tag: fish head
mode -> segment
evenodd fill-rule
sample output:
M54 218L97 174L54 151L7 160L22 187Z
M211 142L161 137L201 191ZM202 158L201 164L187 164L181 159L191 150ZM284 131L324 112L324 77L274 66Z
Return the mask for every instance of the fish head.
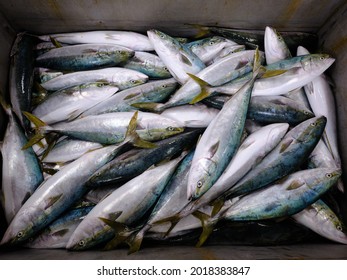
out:
M327 54L313 54L305 56L302 60L301 63L302 68L305 72L312 73L312 75L319 75L325 71L327 69L334 63L335 59L331 57Z
M153 29L147 31L147 34L150 41L155 48L157 52L164 53L170 52L174 49L176 49L179 44L175 39L165 33L158 30Z
M267 64L270 64L280 60L285 59L291 57L291 55L287 46L283 38L280 33L277 32L274 28L267 26L265 29L264 41L266 56Z
M188 200L196 200L209 190L214 182L212 182L212 177L211 175L215 173L217 165L216 162L209 158L201 158L193 165L192 165L189 173L188 184L187 194Z
M93 217L94 218L85 219L81 222L72 235L68 241L65 249L71 250L75 250L79 251L88 249L97 245L104 241L105 239L109 239L109 235L110 227L106 225L97 218ZM113 234L111 230L111 238Z
M154 119L149 118L149 119L142 118L141 115L138 119L138 125L136 131L141 138L148 141L155 140L165 139L169 137L183 132L184 128L181 123L166 117L160 116L158 114L158 118Z
M320 230L322 233L322 235L332 240L337 241L343 244L347 244L347 228L337 216L330 208L326 206L327 207L321 207L320 209L316 209L317 212L318 210L318 215L320 215L324 218L320 220L323 222L320 225Z
M18 212L9 225L0 243L1 246L14 246L20 244L21 244L33 236L34 232L33 230L34 226L33 222L34 218L29 211L22 212Z
M138 71L124 68L122 77L121 79L119 75L116 74L113 79L112 77L112 82L118 85L119 89L121 90L143 84L147 82L149 78L148 76Z
M318 141L321 137L325 128L327 120L325 116L321 116L319 117L315 117L307 120L296 126L296 130L294 127L296 133L299 129L300 133L296 134L295 139L299 142L303 143L307 143L313 141Z

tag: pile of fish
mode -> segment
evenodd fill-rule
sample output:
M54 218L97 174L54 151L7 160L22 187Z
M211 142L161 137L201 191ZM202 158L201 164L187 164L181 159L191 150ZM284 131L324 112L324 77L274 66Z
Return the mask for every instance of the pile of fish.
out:
M96 31L35 36L25 33L18 34L11 53L9 101L1 97L1 103L8 116L8 125L1 147L3 160L2 181L2 204L7 222L7 228L1 242L1 247L62 248L79 251L91 248L113 249L128 243L130 253L139 251L143 240L180 242L193 237L198 247L221 231L230 243L240 227L253 233L251 244L260 244L265 227L267 236L273 230L274 237L266 237L274 244L284 242L283 235L291 242L305 230L336 242L347 244L346 230L341 221L341 212L335 198L344 192L337 141L334 96L328 79L324 73L335 61L329 55L309 52L304 46L316 39L313 34L299 33L280 34L270 27L258 32L239 32L231 29L202 27L206 33L203 39L190 39L173 37L158 30L148 30L147 35L124 31ZM242 237L247 244L247 232L242 231Z

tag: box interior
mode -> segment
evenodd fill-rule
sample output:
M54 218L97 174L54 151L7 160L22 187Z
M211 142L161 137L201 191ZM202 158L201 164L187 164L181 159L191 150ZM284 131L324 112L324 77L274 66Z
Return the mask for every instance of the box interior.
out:
M345 68L347 60L347 3L343 0L328 1L324 0L290 0L278 1L274 0L262 1L240 0L226 1L206 1L180 0L176 1L164 0L159 1L153 0L144 1L128 0L107 1L89 0L80 1L72 0L26 0L4 1L0 0L0 91L6 95L9 63L9 55L11 47L17 32L26 31L35 34L41 34L63 32L112 29L117 30L129 30L143 32L151 28L155 28L177 36L188 36L193 35L197 32L191 24L210 25L255 30L264 30L267 25L272 26L281 31L304 31L316 33L319 37L319 43L318 50L331 55L337 59L329 71L329 75L333 78L337 108L337 116L340 151L343 163L347 162L347 148L344 144L347 139L347 123L343 122L347 115L347 101L345 95L347 91L347 72ZM0 108L0 140L2 138L6 123L6 117ZM331 258L347 258L347 250L336 250L336 255ZM344 212L347 217L347 192L341 199L344 203ZM347 183L347 168L343 165L343 180ZM279 253L278 258L285 257L285 248L283 254ZM315 258L313 253L309 254L305 258ZM188 248L183 249L189 258ZM319 258L324 258L324 248ZM152 257L157 253L154 249Z

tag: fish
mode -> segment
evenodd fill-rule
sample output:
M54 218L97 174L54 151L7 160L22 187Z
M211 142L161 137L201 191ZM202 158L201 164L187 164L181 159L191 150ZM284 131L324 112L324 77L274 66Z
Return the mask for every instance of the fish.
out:
M132 57L122 64L122 67L138 71L154 79L160 79L171 78L172 76L170 72L166 66L160 58L156 55L151 53L145 52L136 51L133 57Z
M237 197L261 188L293 172L301 166L314 149L321 137L325 128L326 120L324 116L312 118L301 123L296 126L288 132L286 134L279 144L260 162L249 172L235 185L223 194L222 197Z
M193 148L181 162L175 171L156 203L149 217L145 223L129 240L129 253L134 253L140 249L144 235L154 227L158 226L157 222L169 217L178 212L182 209L189 203L186 199L186 187L188 180L189 172L195 150ZM172 225L171 228L167 228L163 233L167 232L171 233L171 229L180 221L171 221ZM191 229L192 224L188 223L188 229ZM186 230L187 228L181 228L178 230ZM198 228L202 226L197 223ZM196 227L196 223L193 226L194 229ZM159 224L163 226L163 223Z
M192 77L172 95L168 101L164 103L135 103L131 105L137 108L158 112L161 112L168 108L183 105L196 103L209 96L216 90L213 87L224 84L245 74L252 71L252 64L255 51L246 51L240 52L228 56L218 62L207 67L195 76L189 75Z
M190 171L187 189L187 200L196 200L209 190L221 175L236 152L240 144L242 134L244 127L254 81L259 71L260 60L258 51L254 57L256 63L254 63L256 71L252 80L243 87L225 104L221 110L208 126L202 135L197 145Z
M330 240L343 244L347 244L346 228L343 223L338 217L323 200L320 199L315 202L307 207L303 210L291 216L291 218L298 223L310 229L320 235Z
M162 192L180 162L186 153L163 164L147 169L147 170L118 188L95 206L91 212L87 215L74 232L67 244L66 248L70 250L84 250L92 247L111 239L113 235L115 239L106 245L106 249L111 249L118 244L118 239L122 239L122 230L115 231L105 223L105 220L116 222L124 227L134 224L142 218L147 211L151 208Z
M250 102L249 107L247 114L247 119L255 121L264 124L285 122L294 125L298 124L303 121L315 116L312 112L300 103L299 102L281 95L277 96L256 96L252 97ZM204 103L218 109L221 109L230 97L229 95L222 94L207 98L202 102Z
M177 40L161 31L152 29L147 31L147 35L153 46L157 54L161 59L168 69L171 74L180 84L184 84L189 78L188 73L192 74L196 74L206 67L204 63L187 47L177 41Z
M252 30L231 28L215 26L203 26L194 24L193 27L199 31L196 37L205 36L208 34L216 35L224 37L232 40L239 44L245 44L249 48L257 49L258 46L260 50L264 50L264 30ZM306 47L311 50L317 49L318 42L318 38L317 34L307 32L287 31L281 31L281 35L282 35L285 42L291 52L295 51L300 44Z
M214 58L207 62L206 63L207 66L209 66L219 61L229 55L238 52L243 51L247 50L246 49L245 45L234 44L236 43L234 42L232 43L227 43L227 46L222 49ZM227 42L232 41L227 39Z
M108 83L117 86L121 90L145 83L148 79L148 76L140 72L134 70L117 67L110 67L94 70L90 70L74 72L61 75L41 84L44 89L51 91L55 91L67 88L74 86L83 84L99 82Z
M102 144L95 142L86 141L68 138L69 137L63 137L60 141L58 141L50 151L46 154L41 156L41 161L45 163L65 163L70 162L78 158L84 154L90 151L98 149L102 147Z
M39 36L39 39L43 41L51 41L51 37L60 43L71 44L114 44L126 47L136 51L153 51L153 48L147 36L136 32L125 31L101 30L99 31L71 32L72 33L62 33L43 35Z
M46 134L52 132L72 137L76 139L104 144L113 144L122 142L125 138L128 125L134 113L135 112L115 112L105 114L88 116L71 121L54 124L50 126L41 121L33 115L29 113L25 113L37 127L37 132L28 142L24 147L25 148L35 143L45 137ZM138 118L136 131L141 139L152 141L160 140L182 132L185 129L178 123L171 119L154 113L138 112Z
M222 174L210 189L203 195L199 199L185 203L185 207L180 207L181 209L175 212L170 216L166 217L162 220L158 221L158 223L167 222L171 222L173 226L169 229L168 233L174 228L175 224L183 218L208 205L230 188L236 183L267 155L281 140L284 136L288 129L289 125L285 123L281 124L271 124L263 127L257 131L249 135L242 143L237 152L228 165ZM214 216L215 207L209 215Z
M86 184L88 180L95 172L112 159L127 145L132 142L136 142L138 138L135 133L137 113L135 113L129 125L128 136L124 142L118 145L110 145L87 153L78 159L66 165L40 185L37 189L28 199L19 210L9 225L1 241L0 245L5 246L13 246L22 244L25 241L32 237L47 226L66 210L81 198L88 190Z
M46 99L33 109L32 113L47 124L53 124L59 122L73 119L81 113L112 96L119 90L117 86L100 83L92 83L90 84L86 84L75 86L57 91L49 95Z
M50 69L64 71L82 71L102 68L107 67L113 67L125 62L130 58L134 56L135 52L131 49L124 47L111 44L78 44L80 45L65 46L52 49L37 57L34 64L39 67L49 68Z
M89 184L95 187L103 185L111 185L120 181L128 180L140 174L154 164L156 164L166 158L169 158L180 152L187 147L193 146L201 132L201 130L197 129L171 137L167 139L155 142L156 147L152 149L133 149L120 155L98 170L89 180Z
M278 32L272 27L267 26L265 30L264 41L264 45L266 57L267 64L271 64L274 63L279 62L292 57L292 55L289 49L280 33ZM301 103L306 106L307 109L310 109L310 107L306 96L304 90L300 88L284 94L284 96L292 99ZM301 55L297 53L297 56Z
M109 98L97 104L89 109L84 111L79 117L81 118L90 115L97 115L105 113L133 111L137 110L137 108L131 106L131 104L139 102L160 102L165 100L177 89L178 84L174 78L170 78L168 79L162 79L155 81L151 81L144 84L140 85L124 90Z
M318 168L299 171L291 174L281 180L270 185L265 188L256 191L243 196L218 215L211 218L198 214L204 221L204 229L196 246L200 247L205 242L217 221L221 220L236 221L254 221L270 219L277 219L293 215L301 211L316 201L337 182L341 175L341 170L334 168Z
M2 203L7 223L10 223L16 214L25 202L34 192L43 181L43 176L40 163L33 149L22 150L21 147L27 142L27 138L23 129L11 108L10 105L6 104L1 95L0 97L0 101L8 117L7 127L0 148L2 156L2 191L3 199Z
M202 62L206 64L208 62L214 58L217 54L221 52L224 47L228 44L227 39L217 36L212 36L185 44L185 46L189 48L195 54L200 58Z
M271 95L279 95L287 93L292 90L299 88L310 82L320 75L334 63L335 59L325 54L324 54L317 57L311 58L302 63L300 67L295 67L287 70L282 74L271 77L265 78L256 79L253 89L252 96Z
M338 166L341 166L341 161L339 153L337 138L336 116L335 107L335 101L333 93L325 75L319 75L313 80L309 83L304 86L305 91L311 107L313 112L317 115L323 115L327 117L327 123L324 136L323 137L324 141L328 147L332 154ZM308 51L301 47L297 50L301 54L306 54Z
M207 107L205 104L197 103L193 105L183 105L169 108L165 110L160 114L163 116L168 117L180 123L185 127L196 128L206 128L216 116L220 110L213 108Z
M33 49L36 42L34 37L24 32L18 33L12 47L10 55L9 78L9 91L11 106L13 111L17 116L22 127L26 130L30 130L30 125L27 119L23 116L22 111L29 111L31 108L31 103L34 72L34 56Z
M268 26L267 25L265 29L264 40L264 46L266 61L267 65L281 60L286 59L292 56L289 49L286 44L283 38L279 32L277 32L275 28Z
M23 246L28 248L43 249L61 249L65 248L69 239L79 224L84 218L93 208L95 206L84 206L69 210L54 221L49 225L40 233L36 236L28 240Z
M302 122L315 116L313 113L300 103L289 98L282 96L255 96L251 98L249 109L247 114L247 118L260 122L264 124L270 123L285 122L289 123L291 125L296 125Z

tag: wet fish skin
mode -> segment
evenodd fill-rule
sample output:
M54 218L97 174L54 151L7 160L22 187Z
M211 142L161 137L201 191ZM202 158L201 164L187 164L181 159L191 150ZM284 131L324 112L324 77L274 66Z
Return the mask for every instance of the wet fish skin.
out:
M143 150L133 149L121 155L120 155L100 169L89 179L89 184L93 186L100 186L106 184L113 184L118 181L122 181L133 178L133 177L138 175L154 164L171 157L184 149L185 147L193 145L200 134L202 130L192 130L194 131L185 132L167 139L156 142L156 148Z
M148 30L147 33L148 37L152 44L157 54L161 59L168 69L173 77L181 84L183 84L190 78L186 73L194 74L198 73L205 68L205 64L188 48L181 44L175 39L167 34L158 30L152 29L154 30Z
M28 130L30 127L28 120L23 116L22 111L30 111L31 107L32 90L34 74L34 56L33 49L36 42L34 37L24 32L18 34L12 47L10 57L11 55L9 71L9 91L11 104L14 112L17 116L22 127Z
M129 69L132 69L141 72L145 74L151 78L161 78L159 79L171 78L172 76L168 69L161 59L156 55L151 53L145 52L141 52L137 51L133 57L129 59L126 63L122 64L122 67Z
M48 154L45 158L41 159L44 163L64 163L72 161L78 158L89 151L97 149L103 146L99 143L67 138L64 139L56 143L53 148Z
M88 83L99 82L108 83L117 86L121 90L138 85L145 83L148 79L148 76L140 72L134 70L117 67L108 67L110 68L105 68L94 70L79 71L58 76L48 81L41 84L42 87L50 91L54 91L74 86Z
M62 213L71 206L87 192L86 183L89 177L101 167L113 158L119 151L122 145L115 145L102 148L86 154L78 159L67 165L44 182L40 186L30 197L21 208L10 224L1 242L1 245L12 245L20 244L27 240L44 228Z
M3 160L2 167L2 192L4 200L2 201L7 222L10 223L16 214L25 202L34 192L44 179L39 161L33 149L22 150L22 146L27 142L27 138L21 126L18 122L11 108L7 108L6 111L9 117L9 118L3 141L1 144L1 152Z
M30 248L41 249L52 249L65 248L69 239L78 225L88 213L92 210L94 206L86 206L72 209L59 217L48 226L38 235L34 237L24 244L24 247Z
M223 215L223 219L231 220L235 221L244 220L250 221L255 220L270 219L283 217L292 215L302 210L313 203L331 187L337 182L341 175L341 170L334 168L323 168L321 169L312 169L295 172L279 181L265 188L249 194L242 197L229 208Z
M320 75L334 63L335 59L330 57L327 55L322 55L317 57L312 57L306 60L303 64L302 62L300 67L295 67L288 70L282 74L271 77L257 79L253 88L252 96L269 95L278 95L285 94L291 91L301 87L310 82Z
M51 34L39 36L39 39L46 41L51 41L51 38L53 38L60 43L73 44L103 43L107 43L119 45L132 49L136 51L153 51L153 47L149 41L147 36L136 32L126 31L101 30L99 31L73 32L67 33Z
M286 122L292 125L295 125L315 116L315 115L304 106L300 103L290 99L283 96L255 96L251 98L250 105L247 115L247 118L263 123L269 123Z
M130 120L134 113L132 112L116 112L98 115L91 115L68 122L63 122L51 125L52 126L44 126L40 128L40 133L46 134L50 132L55 132L85 141L97 142L103 144L113 144L122 142L124 140L126 131ZM150 141L160 140L182 132L184 129L180 124L168 118L152 113L139 112L138 124L136 131L143 140Z
M199 128L204 128L208 126L214 118L218 114L219 110L212 108L200 103L197 103L193 105L183 105L169 108L163 111L160 115L171 118L181 123L184 127Z
M137 222L153 205L163 190L182 158L181 156L166 163L147 170L138 176L129 181L113 192L94 207L92 211L88 214L75 231L65 248L72 250L85 250L103 242L113 235L115 235L115 238L123 233L115 231L109 226L103 222L100 218L110 219L117 222L128 226ZM116 218L111 218L117 213ZM145 184L142 182L148 182Z
M226 103L218 114L212 121L204 132L197 145L192 164L189 176L187 190L187 196L188 200L196 200L210 189L225 169L228 163L236 152L240 144L242 132L243 131L250 99L255 77L242 88Z
M213 37L209 37L199 40L195 41L185 44L185 46L192 50L192 52L198 56L201 60L202 62L206 63L213 59L228 43L226 39L222 37L214 36Z
M136 86L122 91L100 103L87 110L80 115L80 117L84 117L90 115L96 115L105 113L134 111L137 109L130 104L141 102L160 102L166 100L170 94L174 92L178 85L175 79L171 78L169 79L163 79L156 81L148 82L142 85Z
M92 83L90 84L84 84L65 89L59 90L49 95L44 101L34 108L33 114L46 123L51 124L75 118L76 116L95 105L110 97L118 91L118 87L100 83Z
M262 128L248 136L242 143L237 152L215 184L202 196L198 199L185 204L185 207L162 220L170 222L174 225L183 218L208 205L230 188L250 170L276 146L280 141L282 139L288 128L288 124L271 124ZM214 216L214 211L209 215Z
M53 49L37 57L35 62L36 66L63 71L82 71L116 66L126 61L130 58L134 56L134 51L128 48L111 44L78 44L80 45L65 46Z
M298 223L308 228L322 236L330 240L343 244L347 244L346 228L335 213L330 209L328 205L324 203L320 198L319 200L307 207L303 210L293 215L292 219Z
M295 170L305 161L317 144L321 137L325 127L326 121L326 117L322 116L320 117L315 117L303 122L296 126L286 134L280 143L257 165L233 187L223 194L222 197L233 197L248 193L257 189L264 187L270 183L289 174Z
M275 28L268 26L267 25L265 29L264 40L264 46L266 61L267 64L270 64L286 58L291 57L291 54L283 38L279 32L277 32Z

